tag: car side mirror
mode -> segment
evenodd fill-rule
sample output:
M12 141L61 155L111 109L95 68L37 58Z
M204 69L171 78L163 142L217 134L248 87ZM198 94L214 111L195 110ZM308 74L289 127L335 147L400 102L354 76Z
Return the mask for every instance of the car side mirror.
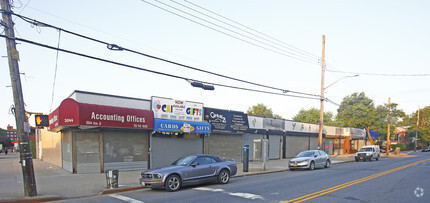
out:
M195 167L200 164L197 162L195 162L190 165L193 167Z

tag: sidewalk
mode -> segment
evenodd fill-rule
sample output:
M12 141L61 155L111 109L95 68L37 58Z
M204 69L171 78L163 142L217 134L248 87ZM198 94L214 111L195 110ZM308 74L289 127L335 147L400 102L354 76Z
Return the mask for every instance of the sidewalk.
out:
M25 197L22 173L18 153L9 153L8 155L0 154L0 202L38 202L56 200L71 198L88 196L140 189L144 188L139 185L140 171L120 171L119 176L119 189L106 189L106 178L104 173L90 174L73 174L61 168L46 162L36 159L33 160L34 169L36 180L38 197ZM270 160L266 162L266 170L262 170L262 161L253 161L249 163L249 172L243 172L243 163L237 163L238 171L236 177L241 177L260 174L279 172L288 170L288 163L289 159L283 159L279 160ZM344 155L332 156L332 164L335 164L354 161L354 154Z

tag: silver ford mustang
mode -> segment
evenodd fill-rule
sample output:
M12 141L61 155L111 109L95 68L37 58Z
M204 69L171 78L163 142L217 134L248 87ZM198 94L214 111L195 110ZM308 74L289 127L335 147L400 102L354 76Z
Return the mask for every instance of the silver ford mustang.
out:
M183 186L188 185L199 184L209 182L217 182L221 184L225 184L229 182L231 176L235 175L237 171L236 161L226 161L214 155L202 154L181 157L169 166L147 170L141 173L140 184L146 187L149 187L153 189L161 189L163 188L168 191L178 191Z

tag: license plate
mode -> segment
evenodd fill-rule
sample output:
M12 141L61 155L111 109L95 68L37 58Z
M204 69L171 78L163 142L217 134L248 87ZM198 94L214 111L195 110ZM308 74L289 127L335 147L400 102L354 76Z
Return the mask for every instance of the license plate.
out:
M363 159L363 157L360 157L360 159Z
M292 165L295 166L299 166L296 164Z

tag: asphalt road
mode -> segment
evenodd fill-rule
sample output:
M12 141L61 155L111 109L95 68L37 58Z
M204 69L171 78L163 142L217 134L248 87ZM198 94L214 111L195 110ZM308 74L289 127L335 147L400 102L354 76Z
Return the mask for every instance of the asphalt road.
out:
M166 192L162 190L153 190L147 189L108 195L66 200L61 202L185 202L214 202L218 203L225 202L298 202L302 201L311 202L430 202L430 153L416 152L405 158L392 158L369 162L352 162L334 165L327 169L317 169L313 171L291 171L261 175L233 178L228 185L211 184L184 188L177 192Z

